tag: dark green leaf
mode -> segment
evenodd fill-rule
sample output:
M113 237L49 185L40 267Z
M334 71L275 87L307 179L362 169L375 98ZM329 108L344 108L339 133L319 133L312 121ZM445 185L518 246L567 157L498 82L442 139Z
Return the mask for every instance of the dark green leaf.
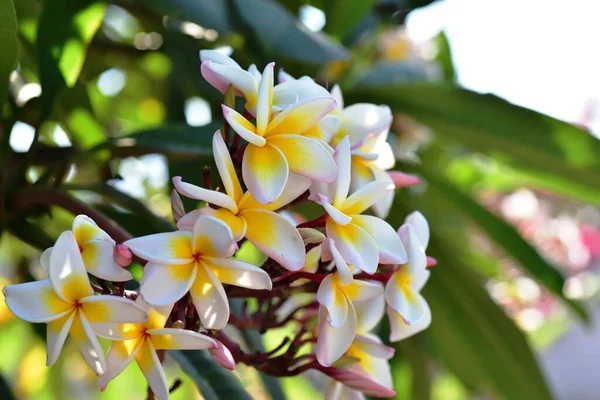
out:
M600 141L585 131L570 124L515 105L490 94L481 94L458 88L449 84L414 83L402 85L362 87L349 94L349 98L367 102L388 104L394 111L407 113L434 129L442 138L457 140L473 150L492 155L509 164L523 168L528 171L549 174L584 185L595 187L600 186Z
M17 27L17 21L14 6L12 0L0 0L0 43L2 43L2 55L0 58L0 108L4 103L8 97L9 76L16 64L18 52Z
M310 31L282 6L271 0L234 0L243 21L250 26L257 36L268 53L286 56L306 63L319 64L348 58L348 51L342 46L334 42L325 35Z
M377 0L330 0L326 5L326 13L327 21L324 29L327 33L344 38L363 20L378 2Z
M100 26L104 16L106 5L104 1L90 0L73 1L65 0L50 0L45 2L38 26L37 37L37 51L42 91L42 103L40 115L40 121L44 121L50 115L54 101L63 87L72 87L78 78L84 63L87 47L93 37Z
M193 22L206 28L213 29L221 33L225 33L230 30L229 14L227 2L224 0L196 0L192 1L180 0L147 0L142 2L144 5L149 7L157 13L181 18L187 21Z
M454 82L456 78L452 56L451 50L446 34L441 31L435 39L435 42L438 48L436 59L442 68L443 74L445 79L449 81Z
M0 398L4 400L14 400L15 398L13 394L9 385L4 376L0 375Z

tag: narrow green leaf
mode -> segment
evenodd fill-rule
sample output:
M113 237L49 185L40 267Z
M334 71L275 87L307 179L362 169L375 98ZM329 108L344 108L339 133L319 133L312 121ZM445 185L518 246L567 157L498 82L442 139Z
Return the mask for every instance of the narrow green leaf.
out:
M325 3L327 20L324 30L330 34L344 39L368 14L378 2L377 0L332 0Z
M244 22L250 26L260 40L267 53L286 56L306 63L317 64L338 60L347 59L349 55L348 51L341 45L334 42L324 34L317 32L312 32L301 23L282 6L272 0L235 0L235 4Z
M552 266L526 241L521 237L514 227L475 202L471 197L461 192L439 177L430 173L423 173L432 186L441 193L459 209L470 218L486 232L493 241L519 262L523 269L563 301L584 320L588 320L587 313L581 304L565 297L562 290L565 280L561 272Z
M441 138L457 140L470 149L497 157L507 164L522 168L531 173L539 172L549 174L584 185L595 187L600 186L600 141L584 130L567 123L515 105L490 94L481 94L458 88L450 84L412 83L403 85L359 87L347 96L352 99L368 102L388 104L394 111L407 113L435 130Z
M53 104L59 93L66 87L72 87L78 78L84 63L87 47L100 26L104 16L106 5L104 1L90 0L75 1L63 0L47 0L44 4L37 31L37 52L42 90L42 102L40 114L40 121L46 120L52 111Z
M16 14L12 0L0 0L0 43L2 43L2 55L0 58L0 108L4 103L8 97L9 77L16 64L18 53L17 26ZM1 115L1 107L0 112Z
M226 0L196 0L192 1L178 0L147 0L142 2L144 6L150 7L155 12L160 14L183 18L187 21L193 22L206 28L213 29L221 33L226 33L231 29L229 19L228 5Z
M435 44L437 45L438 51L436 57L436 61L441 65L444 77L447 81L454 82L456 79L456 75L453 62L452 56L452 52L446 35L444 32L440 32L435 39Z

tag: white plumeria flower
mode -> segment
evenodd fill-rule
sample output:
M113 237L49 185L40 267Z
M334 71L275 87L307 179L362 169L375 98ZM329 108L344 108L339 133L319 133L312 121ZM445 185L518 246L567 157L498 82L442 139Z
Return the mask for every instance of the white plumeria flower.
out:
M317 299L320 304L318 322L318 339L315 350L318 362L324 366L330 366L346 352L354 340L358 326L356 313L353 302L370 300L383 295L383 287L380 283L355 280L345 286L341 281L340 274L336 272L330 274L321 282L317 294Z
M420 292L430 276L430 272L427 269L427 258L425 252L429 239L429 228L426 220L420 212L414 212L407 217L404 224L398 229L398 235L408 250L409 262L401 266L392 276L386 285L385 294L388 306L387 310L391 328L391 341L396 341L406 338L427 328L431 322L431 314L428 304Z
M384 345L377 335L370 333L380 321L384 314L385 304L385 296L379 296L369 301L356 302L355 307L357 318L357 335L344 355L356 361L333 367L328 370L328 374L336 380L329 387L324 398L328 400L363 399L365 394L378 397L394 397L395 393L393 389L392 376L388 360L393 357L395 349Z
M339 173L338 178L333 184L327 185L313 184L311 198L321 204L325 209L328 215L326 222L326 232L327 238L332 239L325 254L331 253L331 257L325 256L324 260L333 258L344 282L347 283L353 279L348 263L370 274L374 274L379 263L386 264L397 264L407 262L406 252L398 236L387 222L375 216L359 215L394 188L389 182L381 181L374 181L364 186L356 192L348 196L350 182L350 147L349 140L346 136L335 152L334 157Z
M47 366L55 364L69 333L78 346L86 361L97 375L103 375L106 369L104 354L90 324L101 322L125 323L130 322L144 322L147 317L145 310L130 300L110 295L94 295L75 237L71 231L66 231L61 234L54 247L48 263L49 278L39 281L7 286L3 290L9 309L20 318L33 323L47 323Z
M206 207L193 211L182 218L178 222L178 229L191 230L197 219L203 215L211 215L225 222L232 231L236 241L245 237L251 242L262 252L290 270L299 270L305 262L305 248L300 235L292 223L288 219L273 212L294 200L308 189L310 185L310 180L295 174L290 174L287 184L280 196L275 202L265 205L258 203L249 192L244 193L237 176L231 158L221 134L218 130L213 137L213 150L217 167L226 193L208 190L182 181L180 177L172 178L176 190L184 196L203 201L223 208L217 209Z
M99 336L113 340L106 359L107 367L107 372L99 378L97 386L104 390L109 382L120 374L134 359L145 377L150 387L158 400L167 400L169 396L169 389L166 375L156 350L196 350L211 349L217 346L216 340L204 334L189 330L172 328L163 328L174 305L151 308L139 296L136 303L148 310L148 319L146 323L132 324L94 324L94 330Z
M145 267L140 292L146 302L154 306L162 306L173 304L189 292L203 326L207 329L221 329L228 323L230 310L223 283L258 290L270 290L272 285L269 275L260 268L244 262L229 258L236 250L235 242L230 228L219 219L209 216L201 216L194 224L192 231L181 231L155 234L132 239L124 243L134 254L148 261Z
M328 149L318 140L302 135L307 130L317 123L335 107L335 102L331 96L309 98L293 104L275 114L272 108L273 100L273 62L265 68L259 87L255 125L233 109L223 106L223 113L225 118L235 132L248 142L242 161L242 173L245 184L256 200L263 204L274 202L281 194L287 182L290 171L317 181L332 182L337 178L337 169Z
M91 274L99 278L115 282L123 282L133 279L131 273L117 263L114 257L115 241L90 218L84 215L79 215L73 220L72 229L73 234L81 253L86 270ZM53 248L51 247L43 251L40 261L42 268L47 271L51 253Z

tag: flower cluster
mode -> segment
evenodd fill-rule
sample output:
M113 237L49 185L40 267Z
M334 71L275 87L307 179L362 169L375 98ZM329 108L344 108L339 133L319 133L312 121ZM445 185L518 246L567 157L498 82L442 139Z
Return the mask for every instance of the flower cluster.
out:
M341 90L336 84L330 92L307 77L296 79L281 70L275 86L273 62L261 74L254 65L245 71L234 60L215 51L202 51L202 76L228 99L237 94L245 100L244 110L236 110L234 101L223 105L224 128L214 133L212 144L219 184L213 189L209 169L201 187L174 176L173 215L179 230L134 238L117 245L106 232L85 216L75 217L72 230L63 233L54 247L43 252L41 260L49 279L5 287L6 305L23 320L48 323L48 365L54 364L69 333L98 377L98 387L103 388L135 359L157 398L168 399L168 385L161 364L165 349L209 349L215 360L228 369L239 361L272 375L291 376L313 368L335 379L326 396L331 399L356 398L364 394L386 397L394 396L388 361L395 352L372 333L387 310L391 328L390 341L400 340L427 328L432 317L421 291L429 276L427 268L435 262L424 253L430 237L426 219L415 211L396 232L385 220L393 203L395 188L417 183L416 177L390 170L396 161L386 139L393 119L389 107L363 103L344 107ZM228 323L240 329L256 328L262 331L288 324L298 325L297 335L266 353L248 353L222 330ZM269 258L260 267L235 258L240 245L247 241ZM138 291L124 291L124 282L133 278L126 268L133 258L145 266ZM258 307L245 303L242 314L230 312L230 300L240 298L257 298ZM290 209L301 203L321 212L308 222ZM201 201L201 207L186 213L179 195ZM96 336L113 340L105 357ZM307 353L305 344L314 350Z

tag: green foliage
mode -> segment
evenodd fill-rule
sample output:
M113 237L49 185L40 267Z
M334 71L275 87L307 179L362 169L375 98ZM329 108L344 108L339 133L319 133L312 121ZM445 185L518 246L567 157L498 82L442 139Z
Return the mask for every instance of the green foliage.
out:
M14 6L12 0L0 0L0 21L3 21L0 25L0 43L2 43L2 57L0 57L0 107L4 104L8 94L8 82L9 76L13 69L17 61L18 50L17 33L17 23Z

